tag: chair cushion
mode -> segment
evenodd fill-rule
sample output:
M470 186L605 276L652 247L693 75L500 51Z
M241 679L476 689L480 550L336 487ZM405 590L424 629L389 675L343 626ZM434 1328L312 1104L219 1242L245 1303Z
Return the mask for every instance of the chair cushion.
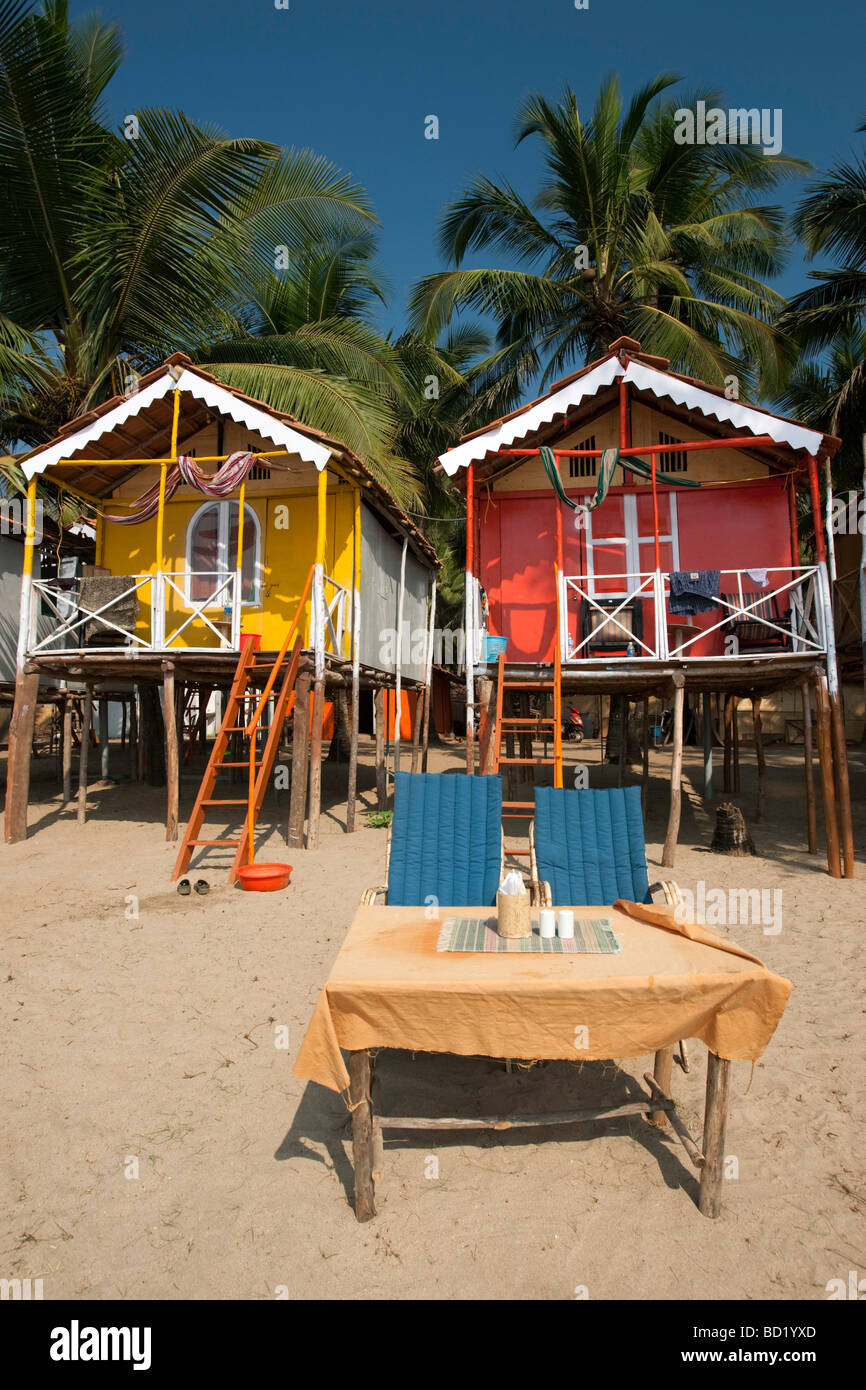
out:
M495 903L501 864L502 787L499 775L473 776L466 774L395 774L395 794L388 881L388 905L423 905L431 896L446 906L468 905L491 906Z
M535 789L535 843L539 877L550 884L554 904L578 906L610 905L619 898L637 902L650 902L640 788L634 787L599 790L568 790L547 787Z

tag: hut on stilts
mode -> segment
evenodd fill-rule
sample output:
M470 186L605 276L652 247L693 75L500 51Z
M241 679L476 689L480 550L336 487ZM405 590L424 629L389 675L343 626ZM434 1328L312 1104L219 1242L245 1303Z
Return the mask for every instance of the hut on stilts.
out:
M355 825L360 707L374 707L379 805L386 804L389 768L399 768L401 719L386 716L386 695L399 713L414 690L413 766L421 762L428 732L437 557L429 542L365 465L345 445L227 386L179 353L137 382L135 389L70 422L59 437L20 460L29 485L14 706L11 728L4 837L15 842L27 836L31 741L40 680L51 678L81 692L84 713L78 794L79 820L84 818L87 793L87 745L93 705L102 691L123 691L130 702L130 765L138 777L167 784L166 839L178 839L184 726L189 742L202 744L215 692L221 696L222 720L194 812L197 827L182 840L181 852L222 844L233 849L232 878L249 847L247 821L236 837L207 835L202 822L246 805L242 797L216 788L212 774L247 765L244 730L294 623L294 634L268 691L271 717L277 725L294 715L288 844L317 848L321 808L321 767L328 706L341 706L348 716L347 831ZM96 564L72 583L33 577L36 478L44 474L81 499L96 521ZM279 747L279 734L263 727L256 733L257 803L261 804ZM53 615L48 632L36 608Z
M704 795L713 795L714 699L723 729L725 791L739 790L737 702L751 703L758 772L758 819L763 813L766 774L761 702L780 689L799 690L803 700L806 826L809 851L817 853L813 753L817 741L829 873L851 878L854 860L848 767L818 474L841 445L839 440L730 397L736 395L671 371L667 360L642 352L638 341L620 337L603 357L552 386L543 396L472 434L441 456L439 464L465 494L467 511L466 624L467 771L508 771L514 780L504 804L504 816L517 822L531 814L533 802L520 798L519 782L546 775L562 786L562 711L564 699L606 694L620 710L619 776L627 753L629 706L640 706L644 784L649 783L649 697L670 701L673 725L669 815L662 863L672 866L680 826L684 709L690 696L704 740ZM808 488L815 526L815 562L801 565L795 495ZM552 755L539 773L538 736L547 729ZM505 638L506 650L492 663L490 636Z

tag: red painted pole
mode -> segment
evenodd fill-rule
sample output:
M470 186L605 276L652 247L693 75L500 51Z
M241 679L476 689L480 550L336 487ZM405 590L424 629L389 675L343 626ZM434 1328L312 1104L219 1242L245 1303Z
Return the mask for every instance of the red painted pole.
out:
M820 563L827 564L827 554L823 526L818 475L816 457L808 454L808 463L811 500L817 557Z
M660 554L660 536L656 471L656 455L654 451L651 455L651 469L653 502L654 524L655 566L657 571L661 571Z
M798 525L796 505L796 486L793 472L789 477L789 485L787 489L788 497L790 531L791 547L791 559L792 567L798 566L800 562Z
M472 589L472 581L474 577L475 557L474 465L470 463L467 468L466 501L466 562L465 585L465 655L466 677L466 769L469 774L474 773L474 705L475 691L473 642L474 638L474 605Z

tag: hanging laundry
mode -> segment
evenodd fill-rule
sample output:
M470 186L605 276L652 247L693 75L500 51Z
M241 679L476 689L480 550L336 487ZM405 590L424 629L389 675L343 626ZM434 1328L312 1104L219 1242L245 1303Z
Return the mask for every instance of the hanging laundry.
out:
M713 609L718 603L721 571L694 571L692 572L672 572L669 576L670 589L668 607L670 614L691 615Z
M749 569L744 572L759 588L764 588L769 587L769 579L767 569Z

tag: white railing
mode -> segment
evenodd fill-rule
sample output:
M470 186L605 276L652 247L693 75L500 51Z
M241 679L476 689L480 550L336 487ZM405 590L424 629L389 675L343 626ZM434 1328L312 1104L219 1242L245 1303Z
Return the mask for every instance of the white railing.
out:
M723 661L739 654L738 624L749 623L757 632L758 640L749 644L749 654L770 657L785 651L797 654L828 655L822 570L817 566L767 568L768 585L760 589L747 569L722 569L717 604L722 615L706 626L688 623L688 616L670 613L668 575L661 571L560 577L561 645L563 661L625 662L647 660L678 660L696 657L696 644L720 633L725 653L699 659ZM595 651L599 638L594 628L603 626L626 648L625 656ZM642 604L644 614L653 616L644 633L632 626L633 606ZM576 610L575 638L571 637L570 615ZM611 586L607 592L598 592L599 581ZM589 618L584 635L584 612ZM766 632L766 651L760 648ZM679 624L685 628L681 636L676 630ZM712 610L700 616L715 616Z
M332 654L342 658L346 657L345 642L347 634L351 636L348 621L350 614L351 592L325 573L322 566L316 565L314 569L310 615L309 646L315 654L316 679L321 679L324 671L325 655Z
M184 650L213 650L214 643L201 644L191 640L212 633L219 649L238 650L240 645L241 607L237 574L212 571L158 571L152 574L129 575L129 586L98 607L90 608L83 605L75 590L58 587L56 581L33 580L30 634L36 633L35 606L37 599L44 599L60 624L39 642L27 641L26 652L30 656L59 651L118 651L118 645L83 644L86 626L94 621L125 639L121 645L131 655L136 652L169 650L175 648L185 633ZM117 621L119 605L124 604L133 594L137 598L138 610L135 626L124 627ZM192 580L212 581L204 598L193 600L187 597ZM222 608L224 621L208 616L208 612ZM137 630L139 624L147 627L147 636Z

